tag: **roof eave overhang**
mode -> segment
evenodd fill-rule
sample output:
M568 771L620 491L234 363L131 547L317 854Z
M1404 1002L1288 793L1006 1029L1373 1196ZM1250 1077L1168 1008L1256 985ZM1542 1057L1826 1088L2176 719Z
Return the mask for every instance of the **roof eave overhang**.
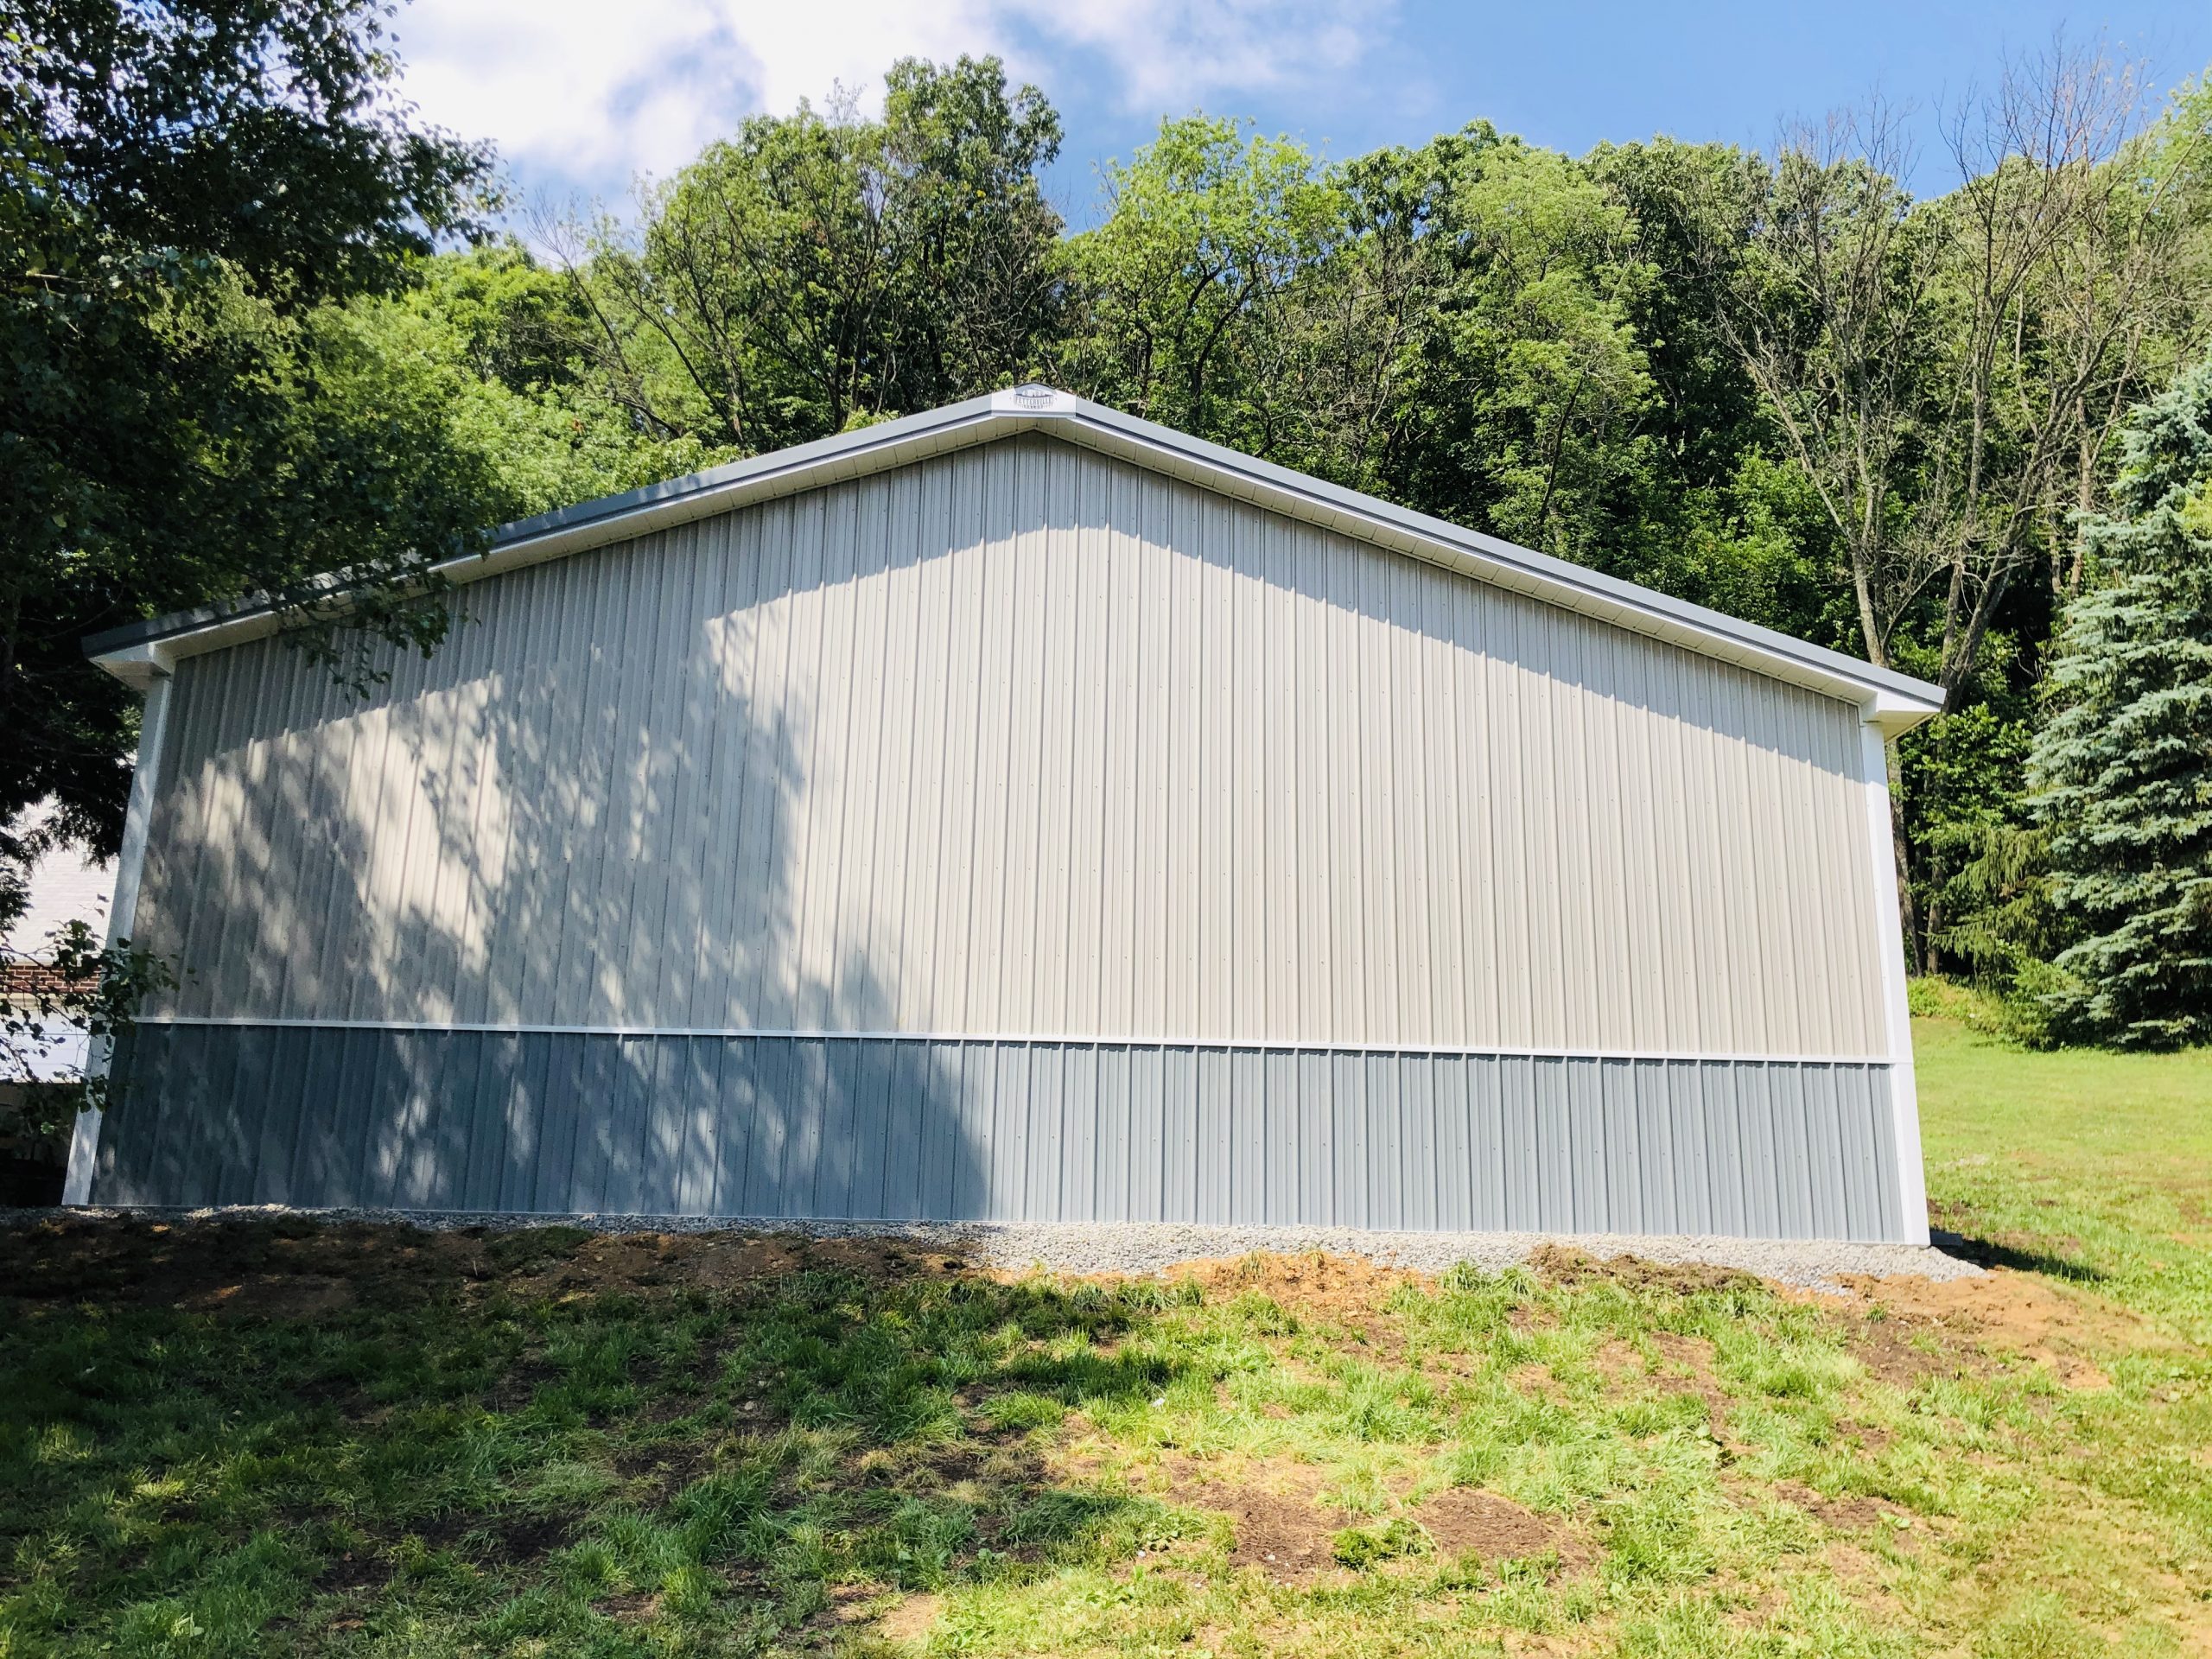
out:
M1001 392L505 525L486 550L441 566L448 581L467 583L776 498L867 475L1034 429L1323 528L1402 553L1856 705L1866 720L1891 737L1941 712L1939 689L1725 615L1060 394L1027 388ZM142 688L182 658L273 633L283 620L270 601L249 600L137 624L86 639L86 653L117 677Z

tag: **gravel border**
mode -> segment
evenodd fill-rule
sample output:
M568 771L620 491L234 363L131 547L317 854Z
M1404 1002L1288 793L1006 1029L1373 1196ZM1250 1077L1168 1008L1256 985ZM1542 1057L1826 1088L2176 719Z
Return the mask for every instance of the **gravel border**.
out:
M402 1223L435 1230L475 1228L502 1231L563 1224L602 1232L779 1234L818 1238L893 1237L951 1252L1000 1269L1156 1274L1179 1262L1266 1251L1294 1254L1319 1251L1366 1259L1382 1265L1437 1274L1464 1262L1493 1273L1520 1263L1544 1247L1567 1247L1604 1261L1626 1256L1666 1266L1700 1265L1738 1269L1783 1285L1840 1294L1840 1275L1915 1276L1939 1281L1982 1275L1984 1268L1939 1248L1881 1243L1758 1239L1710 1236L1375 1230L1345 1228L1126 1223L1095 1224L810 1221L777 1217L712 1217L600 1214L566 1216L360 1209L300 1210L269 1205L206 1208L99 1208L0 1211L0 1228L49 1220L127 1218L210 1221L299 1216L328 1223Z

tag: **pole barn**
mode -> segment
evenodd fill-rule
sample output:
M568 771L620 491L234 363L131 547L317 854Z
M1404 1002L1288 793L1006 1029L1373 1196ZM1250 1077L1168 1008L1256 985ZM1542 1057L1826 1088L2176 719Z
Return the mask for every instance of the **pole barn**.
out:
M1203 1223L1926 1240L1925 1211L1883 742L1938 710L1934 687L1039 387L1024 387L519 523L452 568L454 629L431 658L385 652L389 682L358 697L290 648L264 604L166 618L87 642L148 700L112 925L184 973L117 1047L109 1112L79 1123L69 1196L105 1205L276 1203L467 1211Z

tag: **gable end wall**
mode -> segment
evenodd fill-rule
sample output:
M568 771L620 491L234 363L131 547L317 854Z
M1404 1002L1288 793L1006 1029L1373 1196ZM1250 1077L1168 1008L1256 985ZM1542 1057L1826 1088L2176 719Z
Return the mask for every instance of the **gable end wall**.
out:
M1154 1198L1069 1195L1140 1128L1097 1103L1191 1078L1190 1218L1504 1225L1539 1214L1624 1229L1899 1236L1881 940L1856 709L1049 439L998 442L496 577L463 591L469 618L429 661L401 658L374 698L353 702L272 639L185 660L176 674L137 912L139 941L180 957L190 976L143 1030L95 1196L138 1201L367 1192L432 1207L607 1208L632 1178L663 1207L780 1213L1147 1214L1180 1189L1166 1172ZM887 1198L888 1174L821 1186L816 1160L857 1169L912 1129L971 1173L971 1196ZM702 1179L700 1158L772 1118L794 1141L766 1188ZM1395 1177L1340 1197L1340 1167L1371 1168L1376 1134L1402 1158L1459 1160L1447 1195L1416 1202ZM306 1081L342 1049L346 1076L383 1090L316 1142L331 1097ZM611 1137L594 1177L566 1111ZM1485 1141L1471 1103L1497 1100Z

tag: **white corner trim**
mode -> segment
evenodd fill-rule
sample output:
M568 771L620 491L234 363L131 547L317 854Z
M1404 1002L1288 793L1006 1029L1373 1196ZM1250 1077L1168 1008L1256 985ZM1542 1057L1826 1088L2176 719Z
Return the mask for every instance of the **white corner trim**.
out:
M1925 1245L1929 1241L1927 1204L1892 822L1885 735L1881 723L1871 717L1862 724L1862 779L1872 874L1875 943L1882 979L1882 999L1891 1062L1890 1081L1901 1221L1905 1243Z
M127 805L124 831L116 866L116 881L111 901L107 942L111 947L132 938L154 795L160 784L159 774L173 683L156 647L150 650L138 753ZM66 1173L62 1201L67 1206L89 1204L104 1113L88 1105L78 1115ZM112 1039L104 1038L93 1042L86 1064L88 1077L105 1077L112 1058Z
M66 1206L81 1206L90 1203L90 1189L105 1114L98 1108L87 1105L80 1109L75 1123L67 1166L61 1202ZM107 1043L95 1045L96 1051L88 1059L88 1070L105 1071Z

